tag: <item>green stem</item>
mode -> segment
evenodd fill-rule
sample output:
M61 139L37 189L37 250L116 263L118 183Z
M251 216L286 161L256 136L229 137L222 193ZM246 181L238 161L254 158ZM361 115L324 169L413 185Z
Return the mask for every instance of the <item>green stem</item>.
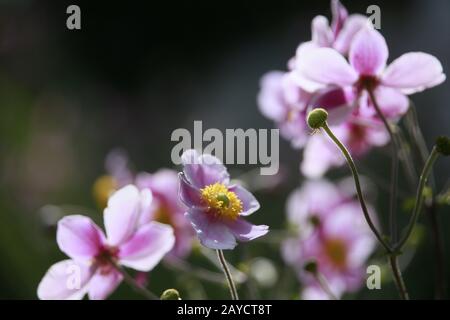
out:
M389 257L389 263L391 267L397 287L400 295L401 299L405 300L409 300L409 295L404 282L399 265L398 260L398 256L394 254Z
M232 299L233 300L239 300L239 299L236 287L233 280L231 273L229 269L225 258L222 250L218 249L220 250L216 250L219 261L221 265L227 281Z
M124 268L114 261L111 261L112 265L116 268L116 270L122 274L123 278L124 281L138 293L140 294L149 300L159 300L159 299L155 294L143 287L138 284L135 280Z
M361 207L365 218L370 228L380 243L386 250L389 254L393 252L390 246L383 238L373 222L368 211L363 195L360 183L359 176L356 166L348 150L347 149L334 134L328 126L326 122L323 127L324 130L337 146L341 151L345 158L350 168L354 180L358 198Z
M431 224L432 233L434 245L436 263L435 264L435 295L436 299L444 299L446 289L445 264L444 247L443 243L442 234L440 230L440 225L438 220L436 204L434 200L427 208Z
M390 226L390 230L392 241L397 241L397 230L396 207L397 196L398 180L398 151L397 140L391 126L384 115L379 106L375 97L374 93L372 89L368 89L369 96L377 113L379 117L382 121L389 135L391 140L392 150L391 181L390 204L389 216Z
M395 251L401 251L404 246L407 242L417 222L423 203L423 192L427 182L429 176L432 170L433 165L439 155L439 153L435 146L431 153L426 162L422 172L420 176L418 188L417 190L415 203L412 215L409 222L407 231L404 236L395 247Z
M314 276L322 289L329 297L332 300L339 300L335 294L332 291L326 279L321 273L317 272Z

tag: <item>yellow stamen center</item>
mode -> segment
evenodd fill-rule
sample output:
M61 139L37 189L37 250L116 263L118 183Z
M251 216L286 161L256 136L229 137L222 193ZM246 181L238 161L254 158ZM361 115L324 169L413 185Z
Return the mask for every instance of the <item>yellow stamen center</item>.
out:
M242 203L235 193L231 191L229 191L227 187L220 183L214 183L216 184L209 185L201 189L201 197L204 202L208 207L208 211L220 217L232 219L236 219L242 211Z
M332 263L339 269L345 268L345 267L347 263L347 247L345 243L340 239L330 239L325 242L325 252Z

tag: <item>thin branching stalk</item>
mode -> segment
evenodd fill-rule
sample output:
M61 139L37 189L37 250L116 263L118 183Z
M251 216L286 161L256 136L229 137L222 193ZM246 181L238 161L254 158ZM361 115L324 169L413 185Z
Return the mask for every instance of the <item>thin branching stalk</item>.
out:
M407 242L412 233L415 226L417 222L423 203L424 195L423 197L423 192L432 169L434 163L438 157L439 153L435 146L431 153L426 162L422 172L420 176L419 183L417 190L415 203L414 207L413 212L408 225L407 230L403 237L398 243L395 247L395 251L401 251Z
M366 205L363 195L359 178L359 175L355 164L348 150L334 134L325 122L323 128L324 130L337 146L341 151L345 158L352 173L354 181L359 202L363 212L365 218L371 230L374 234L381 245L385 248L388 253L392 253L392 249L377 229L371 218Z
M397 241L397 229L396 208L397 200L398 178L398 149L397 140L394 132L391 126L381 110L375 97L374 93L372 89L367 89L369 95L377 114L382 121L391 139L392 151L391 185L390 198L390 208L389 212L390 230L391 237L392 241Z
M399 292L401 299L405 300L409 300L409 295L407 290L402 276L400 267L398 261L398 256L394 254L389 257L389 264L390 264L397 288Z

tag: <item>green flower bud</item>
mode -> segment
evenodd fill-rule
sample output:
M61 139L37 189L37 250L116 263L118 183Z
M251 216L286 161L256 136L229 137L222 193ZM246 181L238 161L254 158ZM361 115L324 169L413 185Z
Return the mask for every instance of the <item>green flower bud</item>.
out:
M317 262L315 260L311 259L304 264L303 269L307 272L308 272L312 274L317 274L318 269Z
M166 289L162 294L160 298L162 300L181 300L179 292L175 289Z
M313 129L318 129L324 126L326 122L328 117L328 113L325 109L321 108L316 108L309 112L309 113L307 117L307 122L310 128Z
M450 154L450 138L445 136L441 136L436 139L436 148L438 152L445 156L449 156Z

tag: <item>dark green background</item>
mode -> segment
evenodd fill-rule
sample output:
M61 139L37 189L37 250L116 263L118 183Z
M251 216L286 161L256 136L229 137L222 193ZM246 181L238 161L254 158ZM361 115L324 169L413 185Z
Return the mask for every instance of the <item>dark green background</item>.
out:
M104 172L103 161L108 151L115 147L125 147L137 169L151 171L170 166L171 132L180 127L192 128L194 120L203 120L204 128L272 128L272 123L263 118L257 110L256 97L260 75L269 70L283 69L299 43L310 38L310 20L317 14L330 15L328 1L196 1L132 2L75 1L82 9L82 31L68 31L65 26L67 1L0 1L0 298L36 299L37 284L49 266L64 257L56 247L53 230L45 228L39 213L44 204L75 205L90 208L97 222L102 220L91 193L93 181ZM391 59L405 52L421 50L436 55L447 73L450 69L450 2L445 0L417 1L375 1L382 10L382 32L388 41ZM285 226L285 201L288 193L302 181L298 174L299 154L282 141L281 162L289 172L288 179L275 191L257 193L263 208L251 220L279 229ZM429 146L437 134L450 134L450 94L448 81L442 85L414 96L422 128ZM413 298L433 298L434 259L431 238L427 229L412 262L404 273ZM168 287L177 287L185 297L195 284L187 277L176 277L159 266L150 276L150 287L157 293ZM372 152L361 164L362 171L389 177L388 149ZM278 247L255 241L246 247L252 255L269 257L274 260L280 273L293 280L293 275L282 266ZM381 291L366 291L350 298L397 298L392 283L385 283ZM298 291L295 281L288 281L290 288L265 290L261 297L270 298L295 295ZM441 160L436 166L437 186L442 188L449 177L450 162ZM450 221L448 207L439 211L447 249L450 245L448 229ZM350 12L363 12L373 1L344 1ZM228 298L227 289L207 284L208 298ZM386 216L386 189L380 188L377 208L382 217ZM138 298L123 285L111 298ZM246 253L242 245L229 259L237 264ZM203 260L193 258L193 263L205 264ZM333 175L346 175L344 168ZM422 218L422 223L428 227L428 219ZM450 255L445 269L450 270ZM244 168L232 168L235 173ZM409 217L400 213L403 221Z

